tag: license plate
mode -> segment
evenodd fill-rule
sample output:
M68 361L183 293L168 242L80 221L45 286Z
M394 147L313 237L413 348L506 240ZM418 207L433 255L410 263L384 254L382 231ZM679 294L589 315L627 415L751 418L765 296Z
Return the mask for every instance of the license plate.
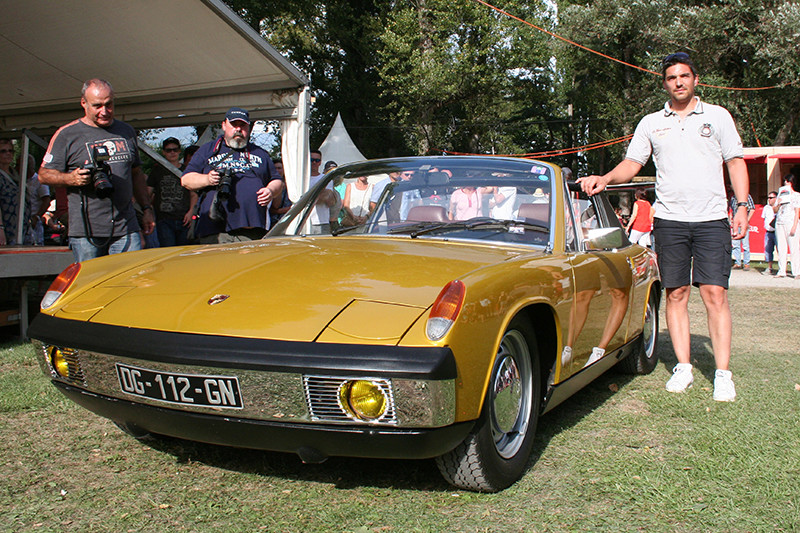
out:
M116 367L120 388L124 393L144 398L180 405L238 409L242 409L242 402L238 380L236 376L222 376L183 374L157 371L117 363Z

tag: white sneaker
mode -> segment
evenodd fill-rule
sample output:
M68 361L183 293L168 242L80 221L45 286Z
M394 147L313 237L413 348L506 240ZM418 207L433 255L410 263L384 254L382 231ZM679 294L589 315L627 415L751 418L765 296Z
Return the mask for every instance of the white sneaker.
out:
M603 357L605 353L604 349L597 347L593 347L592 353L585 366L589 366L597 361Z
M564 346L561 356L561 362L563 368L569 365L572 359L572 348L569 346Z
M730 402L735 400L736 394L735 387L732 378L732 372L728 370L721 370L717 369L715 373L713 400L720 401Z
M673 370L673 375L666 384L666 389L668 392L681 393L692 386L693 381L692 366L690 363L678 363Z

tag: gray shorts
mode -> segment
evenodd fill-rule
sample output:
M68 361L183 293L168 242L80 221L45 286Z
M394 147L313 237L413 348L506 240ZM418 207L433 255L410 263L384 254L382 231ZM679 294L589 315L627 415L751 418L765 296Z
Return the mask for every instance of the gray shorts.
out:
M696 286L703 284L720 286L727 289L732 265L731 254L731 239L730 224L727 218L718 220L702 222L681 222L655 218L653 228L653 234L662 283L665 288L675 288L692 284Z

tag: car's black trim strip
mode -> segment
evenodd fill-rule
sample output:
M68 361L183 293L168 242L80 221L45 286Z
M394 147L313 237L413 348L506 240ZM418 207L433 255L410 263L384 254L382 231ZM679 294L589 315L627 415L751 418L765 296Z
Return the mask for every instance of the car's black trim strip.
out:
M199 442L273 451L297 453L302 457L315 456L319 461L329 456L342 456L396 459L423 459L439 456L451 450L466 438L476 421L462 422L438 428L400 428L381 426L343 426L285 421L262 421L227 416L185 412L179 410L146 405L135 402L104 396L53 380L54 385L70 400L99 415L108 418L135 433L147 433L165 435Z
M388 377L427 380L442 380L455 379L457 375L455 360L452 351L446 347L407 347L288 341L169 332L125 327L70 320L39 314L29 327L29 336L45 343L101 353L174 364L180 364L276 372L321 373L330 375L373 374Z

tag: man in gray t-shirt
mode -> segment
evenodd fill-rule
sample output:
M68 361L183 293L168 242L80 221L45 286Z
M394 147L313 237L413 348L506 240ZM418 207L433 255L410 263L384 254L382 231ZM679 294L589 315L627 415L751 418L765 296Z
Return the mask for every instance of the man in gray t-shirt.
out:
M60 128L52 138L39 173L39 179L43 184L67 187L69 206L69 232L70 244L77 262L104 255L142 249L140 231L132 202L134 196L144 211L143 222L146 235L154 230L153 208L149 205L145 174L141 171L135 130L127 124L114 119L114 95L112 86L104 80L93 79L84 83L81 101L85 116ZM107 181L101 179L107 173ZM108 167L103 167L103 159Z
M749 181L740 138L730 115L724 108L702 102L695 95L695 88L699 82L697 71L688 54L681 52L666 56L662 64L663 86L670 98L663 110L645 116L637 127L625 160L604 176L588 176L578 180L587 194L595 194L611 183L629 183L652 155L657 170L655 214L653 233L662 283L666 291L666 317L670 335L678 362L666 387L669 392L683 392L693 384L688 306L691 285L698 286L708 314L708 324L716 366L713 398L718 401L734 401L736 394L729 366L731 347L732 323L727 292L731 263L731 238L740 239L746 236ZM727 167L736 200L732 228L728 220L722 164Z

